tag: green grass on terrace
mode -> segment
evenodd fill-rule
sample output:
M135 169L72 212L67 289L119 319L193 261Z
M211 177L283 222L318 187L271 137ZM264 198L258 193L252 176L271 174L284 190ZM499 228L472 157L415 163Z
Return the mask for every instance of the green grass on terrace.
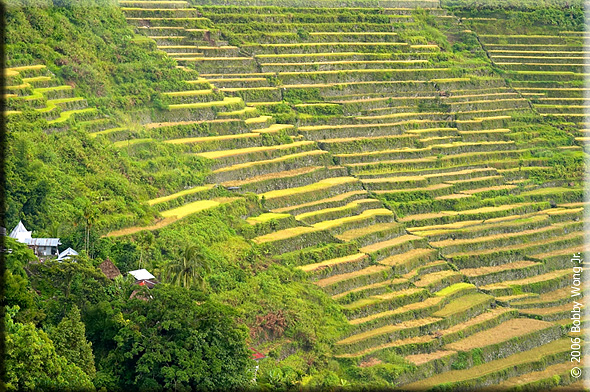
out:
M221 91L228 92L250 91L268 91L277 90L281 87L223 87L225 88L220 88ZM260 65L264 65L266 64L262 64ZM229 80L231 79L226 79Z
M463 290L470 289L475 289L475 285L474 285L470 283L463 282L461 283L457 283L447 287L435 293L436 296L442 297L450 295Z
M456 314L460 314L466 311L472 307L489 302L494 298L492 296L480 293L476 293L474 294L462 296L454 300L447 305L442 309L432 314L437 317L449 317Z
M349 61L345 60L339 61L325 61L307 62L285 63L261 63L260 66L304 66L317 64L320 65L333 65L356 64L360 65L383 64L419 64L428 63L428 60L420 59L415 60L355 60Z
M405 42L306 42L302 43L292 43L270 44L248 44L243 46L247 48L247 47L251 46L272 47L282 48L297 47L329 46L409 46L409 44ZM428 45L412 45L412 47L428 47ZM435 45L429 45L432 46L437 46Z
M249 107L245 107L244 109L228 112L221 112L217 113L217 116L221 118L222 117L230 117L244 115L250 113L254 113L257 111L256 107L251 106Z
M142 138L144 139L140 139L124 140L115 142L113 145L120 148L125 147L136 144L151 142L155 140L156 139L148 138Z
M195 187L188 189L172 194L154 199L148 200L147 202L150 206L153 205L171 200L175 199L179 197L212 189L215 185L207 185Z
M312 184L294 188L278 190L270 191L265 193L261 195L268 199L285 196L293 194L302 193L328 188L341 184L358 182L358 179L353 177L335 177L322 180Z
M51 91L71 90L73 89L71 86L67 85L62 85L58 86L50 87L38 88L34 88L35 92L39 92L41 93Z
M510 71L508 72L522 74L543 75L566 75L577 76L586 77L590 76L590 74L584 73L578 73L567 71L523 71L520 70L516 71Z
M339 264L344 264L354 262L360 262L368 257L365 253L356 253L351 255L319 262L320 263L309 264L297 267L302 270L307 272L312 271L321 267L328 266L333 266Z
M476 366L463 370L455 370L436 375L428 379L403 386L409 390L425 390L438 385L449 385L452 383L476 379L498 372L504 372L522 365L530 363L542 363L545 357L549 357L555 354L564 353L571 349L571 343L569 338L556 340L552 342L535 348L535 349L518 353L504 358Z
M296 227L282 230L255 238L253 241L257 243L263 243L275 241L295 237L299 235L318 231L320 230L312 227L299 226L301 227Z
M380 216L389 216L393 217L393 212L385 208L378 208L376 209L366 210L361 213L362 214L342 218L331 220L319 222L313 225L314 228L323 229L328 229L340 226L347 223L357 221L363 220L371 217Z
M186 96L205 95L210 94L214 91L210 89L206 90L191 90L187 91L171 92L167 92L163 93L164 95L180 97L181 96Z
M99 135L105 135L116 132L127 130L129 130L129 128L125 127L114 127L116 128L111 128L96 132L89 133L90 138L91 137L95 137Z
M5 72L16 72L18 73L22 71L29 70L37 70L46 68L46 65L40 64L36 64L38 65L32 65L16 67L7 68L6 67Z
M491 34L479 34L480 37L491 37L512 38L566 38L566 37L559 35L529 35L517 34L511 35L505 34L501 35Z
M213 136L209 136L195 137L175 139L165 140L164 143L177 144L193 143L208 142L245 138L259 137L259 133L241 133L243 134Z
M572 191L572 188L560 187L547 187L545 188L541 188L529 191L521 192L520 195L522 196L543 195L553 195L561 193L568 192ZM580 188L575 188L578 189Z
M98 110L95 108L85 108L85 109L66 111L60 113L60 117L54 120L50 121L48 121L48 124L52 124L61 123L67 121L71 116L75 114L90 113L98 113Z
M223 101L217 101L198 103L176 104L171 105L167 106L172 110L176 109L193 108L208 108L218 106L222 106L230 104L243 102L240 97L225 97Z
M215 200L201 200L190 203L184 205L173 209L161 212L162 217L175 217L179 219L183 217L203 210L209 208L217 206L221 203Z
M152 4L156 5L163 4L169 5L176 4L188 5L188 2L183 0L130 0L120 0L119 3L120 5L129 4Z
M516 318L508 320L503 323L485 331L479 332L462 340L446 345L450 349L460 351L468 351L472 349L484 347L494 344L505 342L513 338L522 337L535 332L539 332L551 328L554 324L544 321L525 318Z
M223 157L233 156L257 152L265 151L269 152L295 148L314 144L314 141L300 141L298 142L269 146L262 146L250 147L238 149L224 150L214 151L199 153L197 155L210 159L222 158Z
M324 57L341 56L367 56L385 58L391 58L396 55L408 55L425 54L432 55L432 52L418 53L376 53L368 52L370 53L362 52L330 52L326 53L295 53L273 54L258 54L253 57L264 59L282 58L305 57L319 57L326 56Z
M282 156L277 158L258 161L251 161L240 163L230 166L221 168L214 171L214 173L220 173L229 172L240 169L269 164L270 163L282 162L287 161L293 159L328 154L328 152L323 150L315 150L309 151Z
M130 7L121 7L122 12L123 11L193 11L196 9L192 8L150 8Z
M268 222L274 219L280 219L287 218L291 216L290 214L280 213L264 213L258 216L248 218L248 221L253 224L259 223L263 223Z
M145 20L149 21L154 20L169 20L172 18L160 17L127 17L124 19L129 20ZM209 21L209 19L208 18L198 17L175 17L174 20L194 20L205 21ZM143 9L137 8L140 10L145 10ZM164 10L170 10L168 9L161 9Z
M36 76L38 77L22 78L22 81L25 83L31 83L44 81L48 81L52 80L52 77L48 76Z

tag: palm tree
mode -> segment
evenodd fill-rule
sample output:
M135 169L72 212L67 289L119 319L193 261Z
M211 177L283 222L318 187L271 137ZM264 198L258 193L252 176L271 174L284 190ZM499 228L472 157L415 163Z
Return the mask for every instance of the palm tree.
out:
M52 238L59 238L61 233L61 228L62 230L63 223L58 221L54 221L50 226L49 231L49 236Z
M145 257L148 253L154 241L154 237L152 233L148 231L144 231L141 235L138 236L137 241L140 251L140 256L138 266L139 264L139 268L145 268L144 262L146 262Z
M85 238L85 243L86 253L89 254L90 244L90 234L92 226L97 222L98 218L98 211L96 207L89 202L85 207L83 213L83 217L85 221L86 225Z
M199 250L198 246L188 245L184 250L180 258L172 261L166 266L168 280L172 282L180 285L188 289L192 284L197 283L204 290L204 285L203 272L209 272L210 270L207 260Z

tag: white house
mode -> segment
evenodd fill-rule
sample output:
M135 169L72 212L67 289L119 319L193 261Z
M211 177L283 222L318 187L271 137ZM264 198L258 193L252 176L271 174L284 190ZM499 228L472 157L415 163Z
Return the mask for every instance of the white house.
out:
M58 246L61 245L59 238L32 238L32 231L28 231L23 224L21 220L9 235L9 237L14 239L21 243L25 244L34 251L35 255L39 257L58 256L59 254Z
M57 261L61 261L70 259L71 257L78 256L78 252L69 247L58 255Z
M135 277L136 280L138 281L155 279L155 276L154 276L149 272L145 269L141 269L137 270L129 271L129 275L130 274Z
M145 269L135 270L127 272L136 279L136 284L142 286L146 286L151 289L155 284L159 283L153 275Z

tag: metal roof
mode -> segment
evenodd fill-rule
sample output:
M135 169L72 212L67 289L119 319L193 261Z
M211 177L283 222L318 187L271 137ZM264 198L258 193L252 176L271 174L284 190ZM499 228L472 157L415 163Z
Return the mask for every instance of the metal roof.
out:
M30 246L51 247L56 247L61 244L59 238L27 238L26 240L25 238L25 243Z
M135 277L136 280L144 280L155 279L155 276L154 276L145 269L138 269L140 270L129 271L128 273Z
M77 256L78 254L78 252L77 252L70 247L60 253L57 260L62 260L71 256Z

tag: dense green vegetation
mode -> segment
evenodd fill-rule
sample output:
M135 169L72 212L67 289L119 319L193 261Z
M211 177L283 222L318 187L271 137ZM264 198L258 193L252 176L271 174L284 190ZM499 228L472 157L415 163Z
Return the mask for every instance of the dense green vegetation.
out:
M484 9L474 9L470 7L461 8L456 11L462 16L468 18L473 17L484 18L494 17L503 19L503 24L493 25L488 25L489 29L484 33L491 34L542 34L556 28L563 31L582 31L584 28L584 9L578 6L574 6L565 10L557 9L550 7L536 6L530 11L498 9L497 7L492 6Z
M583 8L584 2L580 0L541 0L537 1L527 0L493 0L489 1L477 0L442 0L441 5L445 7L454 7L468 9L474 9L478 10L493 9L524 10L534 10L545 9L540 12L553 11L558 11L554 14L560 13L560 9L578 9Z
M191 390L270 389L390 388L426 379L438 373L471 369L510 356L515 347L541 353L543 366L527 361L497 369L502 382L564 359L561 351L545 353L545 342L558 343L565 317L562 309L538 310L563 305L566 276L556 258L582 249L582 181L588 156L581 147L585 135L583 119L540 110L548 98L517 78L519 74L491 56L485 35L494 44L495 35L543 34L544 29L583 31L583 12L577 3L565 8L508 7L502 2L443 2L455 15L439 8L438 1L382 1L351 0L341 4L352 8L320 8L323 3L263 1L252 7L224 7L221 1L161 4L174 8L154 10L142 2L12 0L6 13L7 98L6 225L10 231L21 219L35 237L57 237L81 254L73 260L39 262L28 247L6 237L5 306L7 389ZM520 328L522 334L491 343L484 334L473 348L463 341L514 319L539 321L539 331ZM541 90L550 85L581 88L582 82L569 74L552 81L542 72L536 82ZM145 267L160 282L152 288L138 285L127 272ZM123 275L109 280L98 266L110 259ZM528 292L541 306L518 304ZM576 49L580 37L556 37ZM250 347L265 354L255 363ZM452 378L442 387L462 384ZM447 343L461 346L449 354Z
M160 93L166 91L188 90L191 86L184 82L183 71L174 68L174 62L166 56L156 51L153 42L134 40L134 34L114 1L109 0L67 1L55 5L49 0L16 0L8 2L9 11L6 17L6 29L12 33L6 35L6 63L8 67L43 63L66 83L74 86L91 104L108 113L144 106L157 106L162 99Z
M204 387L208 389L247 385L251 363L245 342L246 328L235 324L233 310L206 298L203 294L180 287L162 285L149 292L140 292L129 298L135 288L133 282L120 278L111 283L93 265L79 262L50 263L30 272L34 278L30 283L30 288L41 292L33 304L22 299L13 299L13 309L21 308L28 313L12 315L17 318L30 318L33 313L47 316L41 324L50 331L48 336L42 331L36 331L33 323L26 320L12 324L12 317L8 322L9 339L15 340L7 346L10 389L33 388L87 388L93 384L97 387L105 387L109 390L140 385L144 388L181 386ZM25 343L28 339L40 339L47 342L47 353ZM26 350L36 354L40 365L26 360ZM83 309L85 325L81 322L77 304ZM52 319L66 313L56 326ZM151 296L151 301L142 300L141 296ZM31 367L18 370L25 362ZM54 282L62 285L48 285L49 279ZM22 246L13 243L15 250ZM86 340L87 335L93 346Z
M6 372L5 385L8 390L59 389L74 389L79 390L93 388L91 376L66 357L60 354L54 344L43 330L38 329L31 323L24 324L14 321L13 317L18 314L19 306L6 309L5 323L6 355L5 360ZM90 366L90 362L81 364L86 367ZM76 341L69 341L68 344L76 344Z
M48 122L37 112L26 109L22 114L8 118L7 153L6 169L9 186L6 197L8 226L13 226L21 219L39 234L61 236L65 243L78 249L91 247L84 243L84 232L89 229L93 238L99 232L151 221L156 213L141 202L158 194L201 184L208 168L202 158L178 156L179 147L163 145L152 151L153 161L139 161L131 157L132 150L115 148L108 140L92 138L85 131L93 121L76 121L67 132L47 134ZM133 126L139 119L130 115L129 109L147 108L153 111L162 99L160 93L164 91L187 90L193 88L184 81L191 76L176 68L173 60L155 50L153 43L133 41L134 34L113 2L67 2L56 7L50 2L10 2L6 22L8 32L6 46L7 66L45 64L64 85L74 86L74 93L82 95L106 117L100 122Z

